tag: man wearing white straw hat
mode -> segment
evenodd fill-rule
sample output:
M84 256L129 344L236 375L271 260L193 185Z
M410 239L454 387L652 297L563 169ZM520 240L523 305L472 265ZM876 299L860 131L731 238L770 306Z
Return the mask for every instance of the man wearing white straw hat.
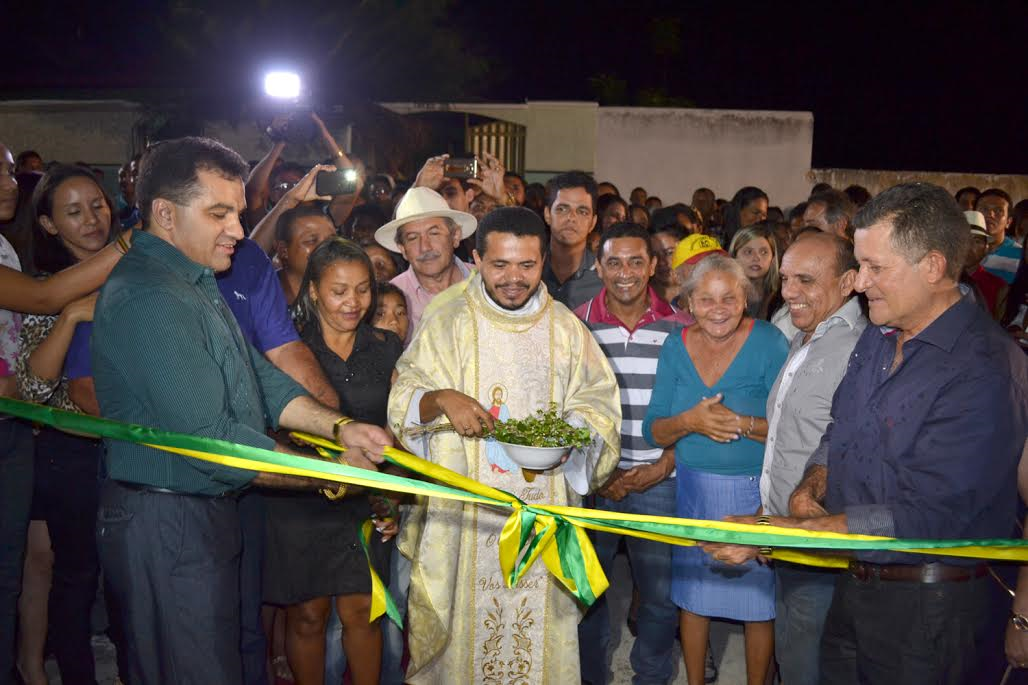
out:
M989 271L982 264L988 253L990 236L988 232L986 219L983 213L978 211L965 211L964 215L969 225L971 237L970 247L965 258L964 271L968 285L972 284L981 296L983 305L993 318L999 320L1005 312L1009 287L1002 278Z
M376 241L388 250L400 253L410 263L410 267L391 281L407 296L410 322L408 337L412 337L428 304L437 294L468 277L473 267L454 257L454 251L461 241L475 233L477 221L471 214L450 209L445 199L434 190L424 187L413 187L405 194L396 208L396 218L378 229L375 234Z

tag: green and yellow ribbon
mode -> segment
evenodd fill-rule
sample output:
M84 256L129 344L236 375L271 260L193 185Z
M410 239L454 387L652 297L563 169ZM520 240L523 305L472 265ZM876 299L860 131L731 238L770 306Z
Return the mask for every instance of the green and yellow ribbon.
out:
M700 541L774 548L770 558L811 565L845 567L847 558L808 551L889 551L1021 562L1028 562L1028 540L1000 539L969 540L901 539L878 536L809 531L782 527L631 514L568 506L527 504L508 492L494 488L398 449L388 448L385 453L387 460L435 482L428 482L352 467L333 460L321 460L231 443L226 441L153 429L0 397L0 412L60 429L134 443L235 468L306 477L428 497L436 497L512 510L500 535L499 562L506 586L513 588L540 557L550 573L582 603L589 606L609 587L586 530L628 535L678 545L693 545ZM372 621L384 614L398 622L396 607L372 568L373 602ZM320 437L297 433L293 436L317 448L322 455L333 456L346 448ZM366 553L372 529L370 520L361 527L361 541Z
M360 528L358 538L368 563L372 587L371 596L370 620L373 621L384 614L402 630L403 626L399 611L393 599L375 570L370 555L370 546L374 528L372 520L368 519L363 522Z

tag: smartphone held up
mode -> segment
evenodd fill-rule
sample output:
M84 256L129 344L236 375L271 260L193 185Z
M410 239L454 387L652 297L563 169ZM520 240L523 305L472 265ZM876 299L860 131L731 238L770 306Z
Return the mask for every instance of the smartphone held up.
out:
M315 191L318 196L329 196L350 195L355 193L357 189L358 175L356 169L344 169L346 170L323 171L318 172L315 182Z
M464 180L474 178L479 178L479 161L475 158L448 158L443 162L444 166L443 173L445 177Z

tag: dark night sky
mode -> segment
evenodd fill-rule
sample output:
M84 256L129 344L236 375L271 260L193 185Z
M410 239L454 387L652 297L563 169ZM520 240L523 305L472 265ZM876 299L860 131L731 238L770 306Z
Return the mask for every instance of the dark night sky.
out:
M1023 121L1028 104L1028 3L955 3L918 3L898 8L889 3L799 2L783 7L711 0L627 2L531 1L505 3L453 0L434 20L454 32L461 44L456 59L473 54L487 65L478 77L460 91L463 100L596 99L589 78L603 73L626 84L624 104L634 104L643 89L655 89L699 107L813 111L815 117L814 166L1028 173L1028 136ZM310 51L337 34L333 27L310 30L309 7L350 6L344 2L267 2L251 34L230 35L258 2L231 2L235 11L218 10L228 30L211 34L230 38L212 58L225 69L189 69L160 36L159 26L168 7L190 7L189 2L64 3L44 1L17 6L4 22L9 26L5 66L0 68L0 98L38 88L59 89L70 86L100 97L114 88L179 86L184 81L225 91L228 80L245 89L264 51ZM405 27L385 26L390 7L405 4L384 0L363 15L355 35L366 38L358 55L330 64L333 83L348 85L354 98L409 99L411 87L421 88L422 99L453 99L434 95L423 67L427 59L424 41ZM662 58L654 40L654 20L678 27L673 53ZM362 82L339 77L365 56L368 64L387 64ZM193 18L210 18L205 3L195 3Z
M529 3L535 10L524 10L519 3L489 9L497 26L510 27L493 42L502 61L520 63L522 71L497 86L496 97L572 98L589 96L585 78L592 73L614 71L637 86L660 81L660 70L649 47L649 23L655 15L681 17L681 50L669 72L669 90L701 107L814 111L815 119L814 166L1028 173L1025 114L1028 109L1028 3L987 3L991 10L982 13L978 3L962 3L951 8L942 3L922 3L901 10L874 3L790 3L788 9L710 1L628 4L613 6L590 2ZM585 25L575 20L592 16Z

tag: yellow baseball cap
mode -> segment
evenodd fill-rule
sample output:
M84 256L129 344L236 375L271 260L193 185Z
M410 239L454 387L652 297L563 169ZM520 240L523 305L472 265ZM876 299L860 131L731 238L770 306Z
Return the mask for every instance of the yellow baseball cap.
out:
M712 236L700 234L694 234L682 239L676 246L671 265L673 269L685 263L693 264L709 254L714 253L726 253L718 240Z

